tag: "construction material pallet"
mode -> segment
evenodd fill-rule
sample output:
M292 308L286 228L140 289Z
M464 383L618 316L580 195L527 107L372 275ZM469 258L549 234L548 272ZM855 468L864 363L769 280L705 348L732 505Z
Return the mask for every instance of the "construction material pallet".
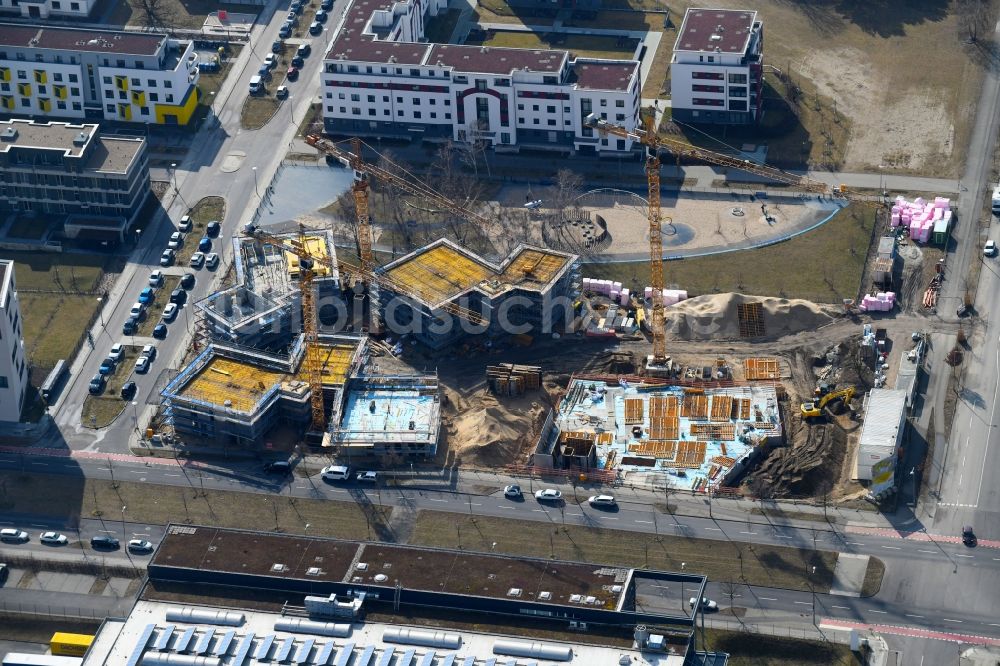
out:
M673 396L654 396L649 399L650 411L650 418L663 417L676 417L678 414L678 399Z
M735 464L735 459L731 457L722 455L723 456L715 456L710 459L711 463L719 465L723 467L733 467Z
M626 398L624 401L624 424L629 425L642 424L644 415L644 401L640 398Z
M749 358L744 360L744 367L745 379L748 381L771 380L776 380L780 379L780 362L777 358L769 357L758 357L754 358Z
M735 437L735 425L727 423L708 423L704 424L691 424L691 434L699 441L732 441Z
M737 310L740 336L745 338L758 337L765 335L765 329L763 313L763 309L760 302L737 304Z
M750 398L741 398L736 400L736 404L734 406L734 411L738 408L738 412L736 418L743 421L749 420L751 415L751 407L752 403Z
M629 444L628 449L629 453L641 456L649 456L661 459L673 460L677 452L677 441L658 441L656 442L646 442L634 444Z
M716 395L712 397L710 415L712 421L725 421L732 418L734 397L726 395Z
M486 367L487 382L491 392L500 395L519 395L528 390L538 389L541 385L541 368L534 366L528 366L504 363Z
M650 422L649 440L667 440L678 439L679 435L679 419L676 417L661 417L657 418L652 418Z
M706 442L694 441L682 441L678 443L678 449L674 466L688 468L700 468L705 462L707 446Z
M708 395L693 393L688 393L684 395L681 411L681 416L691 419L708 419Z

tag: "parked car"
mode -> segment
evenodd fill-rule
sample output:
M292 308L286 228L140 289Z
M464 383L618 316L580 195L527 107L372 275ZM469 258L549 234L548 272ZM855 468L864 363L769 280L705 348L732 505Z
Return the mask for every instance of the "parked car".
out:
M151 287L145 287L141 292L138 298L138 302L144 305L147 305L153 301L155 297L155 289Z
M989 240L985 243L983 252L985 256L990 257L994 257L997 253L997 245L995 240Z
M705 597L701 597L701 608L706 611L714 611L718 610L718 603ZM688 603L691 608L695 608L698 604L698 597L691 597Z
M117 549L121 546L119 540L109 535L98 535L91 538L90 543L93 549Z
M276 67L278 63L278 55L274 53L270 53L265 56L264 63L270 70Z
M111 349L109 353L109 358L113 358L116 362L120 362L123 358L125 353L124 343L116 343Z
M125 400L131 400L136 394L137 390L137 386L135 382L129 381L122 386L121 391L121 397Z
M291 37L293 28L293 24L286 21L279 30L279 36L283 38L287 38Z
M535 498L539 501L551 501L553 502L561 500L562 496L560 491L556 489L543 489L535 492Z
M313 21L309 28L309 33L314 36L318 35L322 32L323 28L322 24L318 21Z
M301 13L303 8L303 4L300 0L296 0L290 4L289 9L297 13Z
M116 362L109 357L103 360L99 368L98 373L103 376L112 375L116 367Z
M106 380L104 375L96 374L90 381L88 387L89 394L98 395L102 393L105 387Z
M68 543L68 539L65 535L52 531L43 532L38 539L41 543L49 545L65 545Z
M350 469L348 466L336 465L330 465L321 469L321 475L324 480L333 481L337 481L348 480L350 473Z
M315 16L315 20L321 23L325 23L328 17L327 11L322 9L316 11Z
M186 290L190 290L194 287L196 280L194 274L187 271L180 279L180 287Z
M164 267L169 267L174 263L175 259L175 254L174 250L170 249L165 249L161 255L159 264Z
M20 543L27 542L30 538L29 534L25 531L14 528L4 528L0 530L0 541L11 543Z
M151 344L144 345L139 356L148 358L151 362L156 359L157 353L157 348Z
M206 263L205 265L208 270L214 270L219 267L220 260L219 255L213 251L206 256Z
M272 42L271 51L276 54L280 53L282 49L283 45L283 40L279 38Z
M288 475L292 470L292 465L287 461L272 461L264 464L263 468L266 473Z
M6 581L9 575L9 566L5 563L0 563L0 585L3 585Z
M299 68L293 65L289 67L286 73L286 78L290 81L294 81L298 78L299 72Z
M167 335L168 331L167 327L165 323L161 321L162 322L157 323L152 332L152 337L158 339L165 339Z
M159 270L154 270L150 275L148 281L149 286L158 288L158 287L162 286L164 280L164 276L163 272Z
M276 99L282 100L287 98L289 94L289 90L287 86L283 85L276 88L275 95Z
M128 542L128 550L135 553L147 553L153 551L153 544L147 540L137 539L133 539Z
M295 55L291 60L291 65L297 68L300 68L304 66L304 58L299 55Z
M616 501L614 497L610 495L596 495L588 498L588 503L593 506L602 507L611 507L616 506Z
M143 319L146 311L145 306L141 301L133 304L130 310L130 317L133 317L139 320Z
M178 306L183 305L186 301L188 296L186 291L180 288L177 288L172 291L169 298L169 302Z
M133 335L137 332L139 324L139 319L136 317L129 317L123 325L123 335Z
M206 235L211 238L215 238L219 236L221 231L221 225L219 221L214 220L209 222L206 228Z
M307 43L304 43L299 45L296 51L296 56L303 58L308 57L311 52L311 45Z
M150 367L150 361L146 356L141 356L136 359L134 367L135 372L139 374L143 374L147 373Z
M292 24L293 26L297 23L298 17L297 13L293 11L289 11L286 16L286 24Z
M362 471L357 474L356 480L360 482L375 483L378 481L378 476L377 472L373 471Z
M266 64L262 63L258 70L258 75L261 82L268 80L271 76L271 70Z
M321 9L327 11L331 11L333 7L334 0L321 0Z
M199 252L206 253L210 252L212 248L212 240L208 236L204 236L199 242L198 249Z
M172 233L168 242L168 248L175 250L179 249L183 245L184 239L184 234L179 231Z
M201 252L196 252L192 254L189 264L192 268L199 269L204 265L205 255Z
M178 229L183 232L189 232L192 228L192 218L188 215L183 215L178 224Z
M177 303L171 302L166 305L163 311L162 315L162 319L166 322L172 322L177 316L179 307ZM181 293L187 293L182 291Z
M972 547L976 546L978 541L972 526L964 526L962 530L962 540L963 544L967 546Z
M519 485L509 485L504 487L504 496L508 498L515 499L522 499L523 495L522 491Z

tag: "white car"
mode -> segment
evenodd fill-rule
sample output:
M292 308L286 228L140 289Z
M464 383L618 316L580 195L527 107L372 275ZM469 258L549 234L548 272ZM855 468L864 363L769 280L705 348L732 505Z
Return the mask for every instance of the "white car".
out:
M196 252L191 255L189 265L196 269L200 269L204 265L205 259L205 255L201 252Z
M509 485L504 487L504 496L513 499L519 499L523 497L522 491L519 485Z
M336 465L330 465L323 468L321 472L321 475L324 480L335 481L343 481L349 479L350 469L348 466Z
M995 240L989 240L985 243L983 252L985 256L992 257L997 254L997 245Z
M130 316L139 319L145 310L145 305L139 302L135 302L130 310Z
M616 506L616 501L614 497L610 495L596 495L588 498L588 503L594 506L604 506L611 507Z
M7 542L21 543L29 540L29 534L25 531L14 528L4 528L0 530L0 541Z
M178 305L175 303L168 303L165 307L163 311L162 316L163 321L168 322L172 321L176 318L178 311Z
M190 215L184 215L180 220L178 224L179 230L183 232L189 232L192 228L192 221Z
M136 373L143 374L147 373L150 367L150 361L148 357L144 356L141 356L136 359L134 367Z
M218 267L220 262L219 255L213 252L206 255L206 261L205 265L208 270L214 270Z
M714 611L718 610L718 603L705 597L701 597L701 608L707 611ZM689 600L689 606L694 609L697 605L698 599L692 596Z
M168 267L172 265L175 260L176 256L174 251L168 248L163 251L161 255L160 261L160 265L164 267Z
M121 361L123 359L125 352L124 344L120 343L116 343L111 349L108 357L114 359L116 363Z
M535 492L534 497L539 501L557 501L561 500L562 496L561 492L556 489L544 489Z
M147 553L153 551L153 544L147 540L137 539L133 539L128 542L128 550L132 552L141 553Z
M156 270L152 272L151 271L148 281L149 286L156 288L162 286L164 280L164 276L163 272L159 270Z
M184 234L178 231L173 233L170 237L167 248L176 250L180 248L183 244L184 240Z
M40 535L39 539L41 543L51 545L65 545L68 543L68 539L65 535L52 531L45 532Z
M357 474L356 480L360 482L368 482L373 483L377 482L378 478L377 472L373 471L362 471Z

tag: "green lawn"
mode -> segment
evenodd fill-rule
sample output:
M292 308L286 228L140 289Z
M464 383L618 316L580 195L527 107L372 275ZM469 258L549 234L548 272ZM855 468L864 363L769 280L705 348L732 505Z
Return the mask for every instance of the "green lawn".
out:
M156 291L153 302L147 308L147 314L146 319L141 322L136 335L141 336L148 336L152 334L153 329L161 320L162 311L169 301L169 297L172 291L178 287L180 278L175 276L167 276L164 280L164 285ZM194 239L189 236L185 245L194 248L197 244L197 239Z
M428 42L435 43L449 43L451 35L461 16L462 11L458 9L448 9L447 11L434 17L428 19L425 26L425 36Z
M85 331L83 327L90 321L99 305L96 296L65 294L43 294L19 293L19 300L24 323L23 334L25 349L32 366L32 383L38 387L59 359L72 360L72 355Z
M130 345L125 347L125 355L123 359L117 366L115 371L108 379L105 390L100 396L87 395L81 411L81 422L85 427L104 428L111 424L123 411L129 404L121 398L121 386L128 381L134 370L134 363L142 348Z
M797 666L860 666L865 662L849 650L849 646L838 643L804 640L706 628L705 634L706 642L702 644L700 629L697 636L699 649L730 653L729 666L787 666L793 664Z
M214 102L216 96L232 67L232 63L238 58L243 46L233 42L228 48L225 59L222 64L219 70L214 72L208 72L204 71L200 73L198 84L200 91L199 103L210 107Z
M664 268L665 282L687 290L690 296L733 291L756 295L808 299L816 302L840 304L843 298L855 298L859 289L866 256L875 222L875 208L862 204L852 204L838 213L835 217L817 229L784 242L762 248L666 262ZM649 269L647 261L619 263L589 263L582 266L582 276L616 280L628 285L644 285L649 283Z
M62 253L2 251L2 258L14 260L16 283L19 290L53 290L69 292L81 292L95 289L108 263L107 256Z
M627 40L627 45L618 45L616 37L597 35L572 35L553 33L543 36L533 32L509 31L492 31L482 41L468 40L467 44L500 47L539 49L558 49L567 50L579 56L610 59L630 58L634 53L638 40L631 39Z

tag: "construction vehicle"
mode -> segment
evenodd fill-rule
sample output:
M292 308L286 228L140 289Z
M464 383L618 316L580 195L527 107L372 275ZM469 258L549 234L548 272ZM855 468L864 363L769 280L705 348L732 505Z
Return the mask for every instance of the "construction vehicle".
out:
M675 154L679 162L682 156L716 165L735 168L809 192L832 197L840 197L852 201L874 202L881 206L885 205L885 199L851 193L845 185L829 186L823 182L743 159L697 147L683 140L659 135L655 126L655 114L649 112L642 117L643 127L631 129L611 123L591 113L584 120L585 125L595 129L602 135L612 135L637 142L647 147L645 167L648 187L648 208L651 287L655 296L652 300L652 312L650 324L654 352L647 360L647 373L654 374L660 373L667 362L665 332L664 307L659 296L664 288L661 228L664 220L670 225L671 219L662 217L660 199L660 152L665 151Z
M824 393L817 399L813 401L802 403L800 409L801 416L805 419L816 418L821 416L826 405L835 400L841 399L844 405L849 407L855 392L854 386L834 391Z

